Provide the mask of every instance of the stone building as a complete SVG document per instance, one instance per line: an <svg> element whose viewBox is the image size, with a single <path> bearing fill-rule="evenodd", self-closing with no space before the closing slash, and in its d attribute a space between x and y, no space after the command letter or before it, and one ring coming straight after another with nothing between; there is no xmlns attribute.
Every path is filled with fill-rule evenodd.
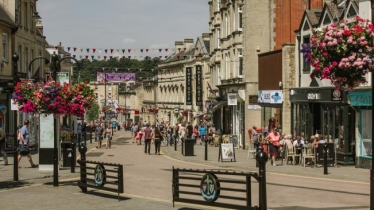
<svg viewBox="0 0 374 210"><path fill-rule="evenodd" d="M18 57L17 68L19 78L23 78L27 79L34 78L42 78L44 75L44 60L36 61L29 67L30 62L35 58L39 56L45 56L47 43L44 35L43 34L43 26L36 8L37 0L5 0L0 3L1 10L1 16L4 22L2 22L12 28L10 30L2 29L2 36L3 46L5 43L7 47L6 51L6 55L2 55L4 66L8 71L0 73L7 84L3 88L5 87L9 90L6 94L0 93L0 104L4 103L6 107L10 110L11 96L13 85L8 85L7 81L11 80L13 83L13 67L12 56L17 53ZM5 124L9 126L4 129L8 132L14 130L15 125L20 123L25 119L30 119L30 126L33 127L36 122L36 118L32 118L28 115L19 113L16 122L10 116L11 112L7 112L3 119L5 119ZM31 133L32 137L36 133L32 129Z"/></svg>
<svg viewBox="0 0 374 210"><path fill-rule="evenodd" d="M202 116L206 113L206 106L208 94L206 90L207 86L206 82L210 76L210 72L208 66L208 60L209 38L208 34L203 34L202 37L198 37L195 43L193 39L186 39L183 41L176 41L175 46L174 53L161 63L159 65L156 69L158 72L158 86L156 94L158 113L157 118L159 122L165 122L173 125L178 122L190 122L194 124L199 124L203 122Z"/></svg>

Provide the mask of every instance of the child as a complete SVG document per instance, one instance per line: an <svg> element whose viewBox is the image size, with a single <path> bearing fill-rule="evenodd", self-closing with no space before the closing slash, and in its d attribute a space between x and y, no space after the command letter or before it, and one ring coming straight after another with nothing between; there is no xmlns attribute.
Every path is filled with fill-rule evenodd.
<svg viewBox="0 0 374 210"><path fill-rule="evenodd" d="M137 130L136 141L137 145L141 145L141 141L143 134L140 129L139 127ZM138 142L139 140L139 144Z"/></svg>

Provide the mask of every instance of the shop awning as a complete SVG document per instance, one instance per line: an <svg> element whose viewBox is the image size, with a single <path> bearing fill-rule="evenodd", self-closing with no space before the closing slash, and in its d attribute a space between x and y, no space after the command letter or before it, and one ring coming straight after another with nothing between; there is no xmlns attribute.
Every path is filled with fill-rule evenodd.
<svg viewBox="0 0 374 210"><path fill-rule="evenodd" d="M227 101L221 101L219 102L213 106L210 110L212 112L213 112L218 109L226 105L227 105Z"/></svg>
<svg viewBox="0 0 374 210"><path fill-rule="evenodd" d="M192 118L195 118L193 119L197 118L202 117L208 113L199 113L201 114L198 114Z"/></svg>
<svg viewBox="0 0 374 210"><path fill-rule="evenodd" d="M348 92L350 100L352 106L372 106L372 91L362 91L356 90L358 91Z"/></svg>

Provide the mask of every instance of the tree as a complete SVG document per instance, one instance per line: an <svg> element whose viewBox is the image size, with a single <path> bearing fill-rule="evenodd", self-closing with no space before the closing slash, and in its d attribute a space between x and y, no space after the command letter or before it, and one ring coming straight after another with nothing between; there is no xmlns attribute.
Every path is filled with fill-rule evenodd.
<svg viewBox="0 0 374 210"><path fill-rule="evenodd" d="M86 111L86 117L88 122L93 122L99 118L99 114L100 110L99 103L98 105L97 101L92 104L91 109L87 110Z"/></svg>

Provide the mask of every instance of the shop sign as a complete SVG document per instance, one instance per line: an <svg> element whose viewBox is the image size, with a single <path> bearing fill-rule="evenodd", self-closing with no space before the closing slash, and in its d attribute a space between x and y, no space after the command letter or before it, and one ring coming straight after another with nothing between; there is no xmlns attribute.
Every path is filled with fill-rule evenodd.
<svg viewBox="0 0 374 210"><path fill-rule="evenodd" d="M248 105L248 110L261 110L261 106L257 105Z"/></svg>
<svg viewBox="0 0 374 210"><path fill-rule="evenodd" d="M281 90L268 90L270 91L264 90L259 90L258 93L258 103L262 103L277 104L282 104L283 100L283 94Z"/></svg>
<svg viewBox="0 0 374 210"><path fill-rule="evenodd" d="M307 99L310 100L316 100L320 99L320 94L318 93L308 93L307 95Z"/></svg>
<svg viewBox="0 0 374 210"><path fill-rule="evenodd" d="M334 101L342 101L342 96L343 94L341 90L332 90L331 93L331 100Z"/></svg>
<svg viewBox="0 0 374 210"><path fill-rule="evenodd" d="M186 70L186 105L192 105L192 69L191 67L187 67Z"/></svg>
<svg viewBox="0 0 374 210"><path fill-rule="evenodd" d="M179 109L177 108L175 108L174 111L174 113L179 113Z"/></svg>
<svg viewBox="0 0 374 210"><path fill-rule="evenodd" d="M350 100L352 106L372 106L372 98L371 91L355 91L353 92L349 92L349 96Z"/></svg>
<svg viewBox="0 0 374 210"><path fill-rule="evenodd" d="M196 68L196 106L202 106L203 104L203 94L202 77L202 67L201 65L197 65Z"/></svg>
<svg viewBox="0 0 374 210"><path fill-rule="evenodd" d="M258 95L249 95L249 104L257 104L258 102Z"/></svg>
<svg viewBox="0 0 374 210"><path fill-rule="evenodd" d="M228 105L237 105L237 94L235 93L228 93L228 97L227 95L228 99Z"/></svg>

